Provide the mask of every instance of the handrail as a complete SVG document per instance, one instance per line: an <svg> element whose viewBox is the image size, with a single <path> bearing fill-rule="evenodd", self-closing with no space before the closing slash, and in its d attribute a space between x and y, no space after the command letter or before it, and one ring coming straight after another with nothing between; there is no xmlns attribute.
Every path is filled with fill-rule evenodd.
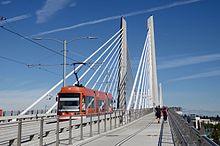
<svg viewBox="0 0 220 146"><path fill-rule="evenodd" d="M26 120L30 119L28 120L37 119L43 117L55 117L56 115L56 113L50 113L48 114L37 114L33 115L35 114L31 115L26 115L12 116L8 116L0 117L0 124L3 123L13 121L11 122L16 121L16 119L22 119Z"/></svg>
<svg viewBox="0 0 220 146"><path fill-rule="evenodd" d="M205 135L201 135L199 131L195 128L189 125L181 116L171 109L168 110L170 124L171 128L171 131L173 131L174 137L174 141L176 145L180 145L179 144L188 146L193 145L201 145L214 146L218 146L216 143L211 140Z"/></svg>
<svg viewBox="0 0 220 146"><path fill-rule="evenodd" d="M159 139L158 144L158 146L162 146L162 141L163 135L164 121L163 119L162 122L161 126Z"/></svg>

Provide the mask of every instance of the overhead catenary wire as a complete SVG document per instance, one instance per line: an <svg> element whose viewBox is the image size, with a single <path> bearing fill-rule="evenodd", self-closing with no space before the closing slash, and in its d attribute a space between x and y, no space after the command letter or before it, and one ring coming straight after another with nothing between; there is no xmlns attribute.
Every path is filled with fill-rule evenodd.
<svg viewBox="0 0 220 146"><path fill-rule="evenodd" d="M22 61L21 61L7 57L0 55L0 58L5 60L8 61L18 64L27 66L27 64Z"/></svg>
<svg viewBox="0 0 220 146"><path fill-rule="evenodd" d="M29 64L25 63L25 62L14 59L0 55L0 58L4 60L12 62L18 64L23 65L29 68L30 68ZM56 73L41 67L33 66L34 68L47 72L57 76L59 75Z"/></svg>
<svg viewBox="0 0 220 146"><path fill-rule="evenodd" d="M5 27L4 26L0 26L1 28L5 30L18 36L24 39L37 45L45 49L54 53L58 55L63 56L63 54L56 51L52 49L37 42L32 40L33 39L27 38L29 37L24 36L21 34ZM76 62L80 62L79 61L71 58L67 56L65 57L68 59ZM88 64L85 65L90 66Z"/></svg>
<svg viewBox="0 0 220 146"><path fill-rule="evenodd" d="M35 41L27 37L26 37L19 33L7 28L3 26L0 26L1 28L5 30L18 36L24 39L37 45L49 51L59 55L62 56L63 56L63 54L52 49L46 46L42 45L42 44ZM73 61L77 61L78 63L78 61L69 57L66 58L69 59Z"/></svg>

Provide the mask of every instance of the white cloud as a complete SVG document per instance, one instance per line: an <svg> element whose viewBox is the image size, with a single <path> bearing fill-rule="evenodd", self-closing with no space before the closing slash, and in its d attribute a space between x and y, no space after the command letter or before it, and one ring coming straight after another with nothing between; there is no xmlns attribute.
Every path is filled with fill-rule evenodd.
<svg viewBox="0 0 220 146"><path fill-rule="evenodd" d="M45 4L44 5L41 9L36 11L37 19L37 23L43 23L47 21L49 21L47 20L57 12L65 7L69 2L69 0L46 0Z"/></svg>
<svg viewBox="0 0 220 146"><path fill-rule="evenodd" d="M189 76L180 77L175 79L169 80L172 82L177 81L188 80L193 79L204 78L211 77L220 76L220 70L215 70L213 71L205 72L191 75Z"/></svg>
<svg viewBox="0 0 220 146"><path fill-rule="evenodd" d="M220 60L220 54L210 54L206 55L198 56L188 57L177 59L173 59L168 61L164 61L159 64L158 65L158 69L164 69L175 68L183 66L191 65L196 64L208 62Z"/></svg>
<svg viewBox="0 0 220 146"><path fill-rule="evenodd" d="M122 16L127 17L143 14L156 11L172 8L178 6L189 4L201 1L202 0L189 0L185 1L180 1L176 2L166 5L152 8L144 10L128 13L115 16L108 17L87 22L82 23L74 25L67 27L60 28L52 30L39 33L35 35L32 36L37 36L53 33L62 31L67 30L68 30L80 27L90 25L104 22L117 19L121 18Z"/></svg>
<svg viewBox="0 0 220 146"><path fill-rule="evenodd" d="M7 0L6 1L2 1L1 3L2 5L6 5L11 3L11 1Z"/></svg>
<svg viewBox="0 0 220 146"><path fill-rule="evenodd" d="M73 7L74 7L78 4L75 2L72 3L68 6Z"/></svg>

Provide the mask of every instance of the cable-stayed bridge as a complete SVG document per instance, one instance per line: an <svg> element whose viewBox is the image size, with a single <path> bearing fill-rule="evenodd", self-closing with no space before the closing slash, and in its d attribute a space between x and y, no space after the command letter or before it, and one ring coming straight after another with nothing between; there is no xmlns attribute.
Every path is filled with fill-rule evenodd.
<svg viewBox="0 0 220 146"><path fill-rule="evenodd" d="M154 35L153 15L147 19L147 26L146 37L136 73L135 77L132 74L131 65L129 57L129 53L127 43L127 33L126 22L124 18L121 19L121 26L119 30L112 35L109 39L87 58L81 62L74 63L74 69L66 75L64 66L64 78L51 87L46 93L41 96L32 104L16 116L6 117L0 118L0 145L58 145L136 145L217 145L201 133L184 121L183 118L171 109L168 112L168 122L161 119L159 123L155 118L154 110L158 106L163 107L162 87L161 83L158 91L158 86L156 62L156 55ZM60 97L64 90L73 90L74 86L81 88L88 88L87 92L93 92L94 96L98 96L98 94L104 94L108 98L111 92L111 101L97 100L92 97L85 101L71 100L66 97L62 99L58 96L53 105L47 110L45 114L36 114L28 115L26 114L43 101L48 95L57 96L57 89ZM74 114L63 117L67 113L74 107L77 101L79 105L78 109L88 114ZM71 77L77 79L71 85L66 85L65 82ZM98 106L96 112L91 112L91 106ZM54 109L57 109L57 113L64 113L60 115L50 112ZM59 91L62 84L63 88ZM64 60L63 66L66 65ZM64 111L67 107L69 109Z"/></svg>

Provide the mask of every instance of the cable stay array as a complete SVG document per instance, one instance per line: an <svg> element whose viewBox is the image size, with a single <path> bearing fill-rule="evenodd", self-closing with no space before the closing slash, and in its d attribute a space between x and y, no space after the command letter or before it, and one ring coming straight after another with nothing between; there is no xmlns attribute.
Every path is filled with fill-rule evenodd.
<svg viewBox="0 0 220 146"><path fill-rule="evenodd" d="M146 96L143 97L143 94L146 95L146 91L147 87L145 86L148 85L144 82L147 82L147 75L146 73L147 63L146 63L148 59L147 58L148 55L147 54L148 42L148 36L147 34L145 41L143 49L139 63L137 71L134 82L131 92L127 108L127 110L130 110L130 108L139 109L144 106L141 104L145 103L145 107L146 105ZM142 98L145 101L145 102L142 102Z"/></svg>
<svg viewBox="0 0 220 146"><path fill-rule="evenodd" d="M116 57L118 57L119 49L122 36L122 29L118 31L108 40L100 47L82 62L82 64L79 64L76 68L66 75L65 79L67 79L71 77L74 73L74 72L78 72L79 74L79 81L83 82L84 78L87 78L85 85L87 87L92 87L92 89L96 89L98 90L102 88L102 86L105 86L103 90L107 90L108 81L109 79L105 82L106 75L104 76L107 72L106 70L109 69L105 66L109 66L110 63L111 65L111 60ZM63 83L63 79L62 79L52 87L44 94L39 98L31 105L23 111L20 115L24 115L24 114L35 106L41 101L44 99L55 90ZM115 65L112 70L111 68L112 64L108 71L112 71L107 73L113 75L113 73L118 67L115 66L118 64L115 60ZM91 64L87 70L83 69L83 64L89 63L92 62ZM57 102L46 112L49 113L57 106ZM92 70L93 67L99 63L97 62L102 62L96 70ZM97 82L99 81L103 81L99 86L99 88ZM76 81L71 85L75 85L77 81ZM107 60L111 55L111 59ZM115 95L118 93L115 90ZM93 80L97 81L96 83L91 81L95 81ZM93 59L96 57L98 59ZM116 90L118 89L116 88L113 89ZM104 67L103 71L102 67ZM100 70L102 70L101 74ZM115 82L117 81L111 80ZM99 52L104 51L101 53ZM98 79L94 79L97 78L98 76Z"/></svg>

